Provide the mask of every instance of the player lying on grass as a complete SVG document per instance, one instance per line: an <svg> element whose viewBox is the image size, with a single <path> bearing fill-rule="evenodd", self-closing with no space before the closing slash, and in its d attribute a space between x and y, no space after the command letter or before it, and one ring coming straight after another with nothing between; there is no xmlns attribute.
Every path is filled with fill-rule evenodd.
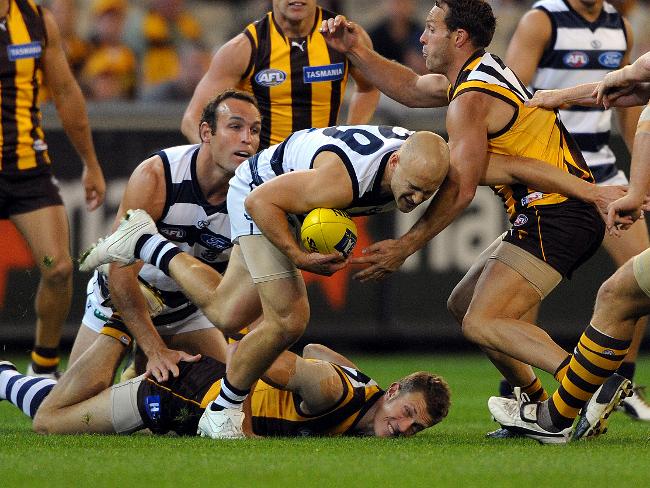
<svg viewBox="0 0 650 488"><path fill-rule="evenodd" d="M441 421L447 415L450 404L450 391L443 378L424 372L416 372L390 385L387 390L381 389L375 381L359 371L353 363L325 346L309 344L304 351L304 358L288 352L283 353L253 389L244 406L247 415L243 427L247 436L334 436L338 435L391 437L410 436ZM157 435L172 431L182 435L196 435L199 419L207 405L218 395L226 365L204 355L199 361L179 363L180 374L162 383L144 375L112 386L113 376L126 348L120 340L104 330L90 347L59 381L21 375L10 362L0 362L0 399L7 399L33 419L33 430L45 434L107 433L130 433L147 428Z"/></svg>

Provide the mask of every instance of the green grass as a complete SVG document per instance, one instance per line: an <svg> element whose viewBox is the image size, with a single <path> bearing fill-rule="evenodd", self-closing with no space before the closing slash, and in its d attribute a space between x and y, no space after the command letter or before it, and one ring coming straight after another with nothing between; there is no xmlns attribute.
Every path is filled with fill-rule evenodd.
<svg viewBox="0 0 650 488"><path fill-rule="evenodd" d="M456 486L555 486L590 487L614 485L647 487L650 477L650 423L633 422L621 413L612 414L609 432L601 438L562 446L542 446L528 439L490 440L484 438L485 433L497 427L487 411L486 401L496 388L499 376L482 356L457 354L429 356L370 356L354 357L359 366L383 385L411 371L425 369L444 375L452 387L452 408L449 416L443 423L410 439L270 439L218 442L197 438L155 437L145 435L123 436L39 436L30 432L30 421L7 402L0 402L0 486L139 486L147 487L200 485L213 487L270 486ZM650 382L650 357L646 356L637 365L637 379ZM544 383L554 388L554 381L545 375Z"/></svg>

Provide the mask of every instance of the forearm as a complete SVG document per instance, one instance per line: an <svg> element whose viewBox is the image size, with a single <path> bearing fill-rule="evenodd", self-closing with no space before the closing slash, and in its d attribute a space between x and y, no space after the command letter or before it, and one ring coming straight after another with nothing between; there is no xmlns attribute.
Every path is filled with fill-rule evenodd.
<svg viewBox="0 0 650 488"><path fill-rule="evenodd" d="M147 357L166 346L153 325L146 301L141 292L137 279L129 270L121 269L112 271L109 279L111 294L111 298L114 307Z"/></svg>
<svg viewBox="0 0 650 488"><path fill-rule="evenodd" d="M294 263L298 262L301 255L305 253L297 243L289 226L286 212L268 200L249 196L245 202L245 207L246 211L267 239Z"/></svg>
<svg viewBox="0 0 650 488"><path fill-rule="evenodd" d="M75 83L68 83L64 88L57 92L53 93L55 105L64 130L81 158L84 164L89 167L94 166L99 166L94 147L84 99L79 86Z"/></svg>
<svg viewBox="0 0 650 488"><path fill-rule="evenodd" d="M364 91L355 90L351 98L348 108L347 120L346 121L347 125L359 125L368 124L371 120L379 100L380 94L379 90L373 89L374 90Z"/></svg>
<svg viewBox="0 0 650 488"><path fill-rule="evenodd" d="M545 193L557 193L590 203L594 202L596 186L550 164L534 159L490 153L488 153L489 159L489 166L480 184L492 186L502 184L520 183Z"/></svg>
<svg viewBox="0 0 650 488"><path fill-rule="evenodd" d="M650 116L648 120L641 120L635 138L632 156L629 193L631 197L636 199L641 203L649 191L650 193ZM650 108L646 108L645 111L650 113Z"/></svg>
<svg viewBox="0 0 650 488"><path fill-rule="evenodd" d="M443 230L471 203L476 188L463 190L458 182L451 175L452 169L450 166L450 172L424 213L405 235L399 239L401 246L408 257L423 247L433 238Z"/></svg>
<svg viewBox="0 0 650 488"><path fill-rule="evenodd" d="M364 75L371 83L389 97L409 107L416 107L421 106L422 100L417 94L416 84L418 76L415 72L399 63L386 59L373 50L363 45L358 45L355 49L347 53L349 59Z"/></svg>
<svg viewBox="0 0 650 488"><path fill-rule="evenodd" d="M639 57L634 63L623 68L622 69L625 81L638 82L650 81L650 53L646 53Z"/></svg>

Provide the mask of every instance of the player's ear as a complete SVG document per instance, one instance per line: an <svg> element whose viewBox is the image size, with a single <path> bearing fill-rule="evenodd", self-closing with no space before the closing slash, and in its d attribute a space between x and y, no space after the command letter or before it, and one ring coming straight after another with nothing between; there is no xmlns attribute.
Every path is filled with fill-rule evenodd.
<svg viewBox="0 0 650 488"><path fill-rule="evenodd" d="M395 382L390 385L386 392L388 399L392 399L393 398L399 393L400 387L399 383Z"/></svg>
<svg viewBox="0 0 650 488"><path fill-rule="evenodd" d="M212 134L212 130L210 126L207 122L201 122L199 129L199 133L200 137L202 143L209 143L211 140Z"/></svg>

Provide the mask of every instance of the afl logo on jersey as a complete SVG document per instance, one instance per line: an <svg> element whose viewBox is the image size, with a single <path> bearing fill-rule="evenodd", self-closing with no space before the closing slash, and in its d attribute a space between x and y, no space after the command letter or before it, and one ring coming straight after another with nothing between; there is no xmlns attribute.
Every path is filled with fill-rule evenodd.
<svg viewBox="0 0 650 488"><path fill-rule="evenodd" d="M286 73L280 70L276 69L265 69L256 74L254 78L255 82L260 85L268 87L273 86L279 85L285 81L287 77Z"/></svg>
<svg viewBox="0 0 650 488"><path fill-rule="evenodd" d="M162 234L169 239L173 240L178 241L184 240L187 235L185 230L181 228L173 227L161 227L159 230L161 234Z"/></svg>
<svg viewBox="0 0 650 488"><path fill-rule="evenodd" d="M610 68L614 69L619 68L623 56L621 52L612 51L608 51L603 53L599 55L598 60L599 64L606 68Z"/></svg>
<svg viewBox="0 0 650 488"><path fill-rule="evenodd" d="M582 51L573 51L568 53L563 57L563 61L565 65L571 68L581 68L589 63L589 58L588 54Z"/></svg>

